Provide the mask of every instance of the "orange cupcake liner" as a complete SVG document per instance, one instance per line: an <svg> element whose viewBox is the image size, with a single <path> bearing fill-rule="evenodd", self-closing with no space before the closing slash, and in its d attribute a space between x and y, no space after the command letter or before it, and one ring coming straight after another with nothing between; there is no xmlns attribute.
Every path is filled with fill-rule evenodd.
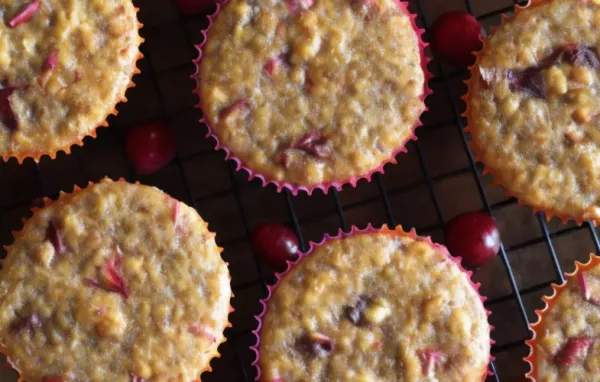
<svg viewBox="0 0 600 382"><path fill-rule="evenodd" d="M507 15L505 14L501 15L501 25L491 27L489 35L482 38L483 46L482 50L475 52L476 60L474 64L468 68L471 73L471 78L465 81L467 88L466 94L461 97L466 105L466 109L461 116L467 119L469 125L463 129L466 134L472 135L471 122L471 106L469 100L472 93L474 83L479 80L479 75L475 72L481 61L482 52L490 45L490 40L498 29L507 22L511 22L522 12L527 9L534 8L544 4L552 0L530 0L528 4L523 6L515 5L513 15ZM485 165L481 158L485 148L479 148L472 139L468 141L468 145L476 161L484 165L482 172L483 175L491 174L493 185L501 187L505 192L507 198L516 197L519 207L530 207L534 214L538 212L542 212L546 215L546 220L549 221L554 218L558 218L563 224L573 221L580 225L585 222L581 217L573 216L549 209L539 205L522 202L518 194L512 193L507 185L501 181L498 171ZM600 223L600 219L589 220L596 226Z"/></svg>
<svg viewBox="0 0 600 382"><path fill-rule="evenodd" d="M541 330L545 314L550 311L557 301L557 298L569 283L578 282L577 277L580 272L585 272L600 265L600 257L592 253L591 252L589 261L587 263L575 262L575 270L571 273L565 273L565 282L561 284L551 283L552 294L548 296L543 296L542 299L545 304L545 308L534 311L538 318L537 322L530 325L531 330L533 335L531 339L525 341L529 348L530 352L528 356L523 359L530 366L530 370L526 375L531 381L535 382L537 377L537 371L536 366L537 362L536 343L538 329Z"/></svg>
<svg viewBox="0 0 600 382"><path fill-rule="evenodd" d="M249 348L254 352L256 356L252 365L256 368L257 372L256 381L260 381L261 374L260 359L260 334L264 318L267 313L267 303L279 285L281 281L304 257L309 256L318 248L330 241L344 239L355 235L366 234L387 234L393 236L402 236L424 242L429 245L442 252L448 260L455 264L466 276L469 283L479 297L483 306L488 297L482 296L479 291L482 283L473 283L472 278L473 272L465 269L462 265L462 258L458 257L452 256L445 246L433 242L429 236L425 237L418 236L414 227L410 231L406 232L400 224L394 228L389 228L386 223L379 228L376 228L369 224L363 230L353 225L348 233L340 229L336 235L325 234L323 238L320 242L309 242L309 249L305 252L297 251L297 259L294 261L286 261L287 266L284 271L275 273L276 282L272 285L267 285L267 296L259 301L262 307L261 312L255 316L257 323L257 328L252 331L256 339L256 343ZM494 375L487 365L495 360L491 353L491 348L495 341L490 338L490 352L486 365L486 369L482 371L482 381L485 381L488 376ZM490 333L494 330L493 326L489 324L489 317L492 313L484 307L488 321ZM275 381L264 381L267 382L277 382Z"/></svg>
<svg viewBox="0 0 600 382"><path fill-rule="evenodd" d="M202 30L203 41L195 46L199 55L193 62L196 69L191 78L196 81L196 86L192 93L198 97L198 102L195 107L203 111L203 116L200 123L206 126L208 131L205 137L215 139L215 151L223 150L225 154L225 159L233 161L237 172L244 171L248 174L248 180L259 179L263 187L267 187L270 183L276 187L277 192L282 192L285 188L295 196L301 191L311 195L315 190L319 189L326 195L331 188L341 192L344 185L350 184L354 188L360 180L364 179L370 183L374 174L379 173L383 174L385 165L397 163L396 156L407 152L406 146L411 141L417 141L416 131L422 124L421 117L428 109L426 100L433 92L429 86L429 80L433 77L428 68L428 63L432 60L426 55L425 50L428 44L423 41L424 29L418 27L416 20L417 15L410 12L408 8L408 2L401 0L394 0L395 3L409 19L413 30L416 34L420 60L420 65L424 75L423 93L419 97L424 106L420 116L410 129L410 133L403 142L398 142L398 147L391 153L390 157L366 173L354 175L342 180L334 180L312 185L305 185L283 180L281 181L273 179L269 176L265 175L249 166L223 143L216 132L213 124L204 111L203 99L199 90L201 82L200 75L200 67L204 54L204 48L208 39L208 34L215 20L223 8L227 6L230 0L224 0L216 2L216 9L214 13L208 16L208 26Z"/></svg>
<svg viewBox="0 0 600 382"><path fill-rule="evenodd" d="M128 101L125 95L127 90L136 86L132 77L129 83L121 93L116 96L114 103L113 110L107 113L105 117L100 121L98 121L95 128L88 132L82 133L75 137L64 148L58 149L54 152L45 152L41 151L33 152L24 152L17 155L1 155L3 161L7 161L11 158L15 158L20 165L26 158L32 158L37 164L45 154L54 160L59 153L63 152L67 155L71 153L71 148L74 146L83 146L84 144L83 140L87 137L96 138L97 134L97 129L101 127L108 127L107 119L112 115L116 116L118 113L116 106L121 103L127 103ZM139 50L139 46L146 40L139 35L139 30L143 29L143 24L137 22L137 39L138 53L133 59L132 65L134 66L133 75L141 73L140 69L137 66L138 61L145 57ZM139 7L134 7L136 14L139 13Z"/></svg>
<svg viewBox="0 0 600 382"><path fill-rule="evenodd" d="M40 207L31 207L31 213L33 214L53 203L64 202L69 199L82 190L93 186L99 183L108 182L122 182L129 183L123 177L115 180L106 177L97 182L89 182L86 188L75 185L71 193L61 191L56 200L46 197L41 198L42 203ZM198 379L190 382L201 382L201 376L206 373L213 372L210 363L213 359L222 357L218 349L221 345L227 341L227 339L224 334L221 339L213 344L209 353L209 361L205 367L200 371ZM18 382L27 382L21 375L21 371L11 362L9 353L5 347L0 342L0 353L6 357L8 366L20 375L18 377ZM22 236L22 231L12 231L11 233L15 242ZM229 304L228 311L228 316L236 310ZM227 320L224 330L232 327L232 323ZM204 227L208 230L208 222L203 222ZM4 246L5 251L8 253L10 246ZM222 253L223 248L217 246L219 253ZM135 181L134 185L141 185L140 181ZM235 297L232 291L229 300ZM211 232L212 237L217 236ZM226 266L229 266L229 263L225 262ZM23 222L28 220L24 217ZM231 281L231 277L229 274L229 281ZM183 202L174 199L179 203ZM173 198L167 194L168 198ZM0 265L2 264L2 260L0 260Z"/></svg>

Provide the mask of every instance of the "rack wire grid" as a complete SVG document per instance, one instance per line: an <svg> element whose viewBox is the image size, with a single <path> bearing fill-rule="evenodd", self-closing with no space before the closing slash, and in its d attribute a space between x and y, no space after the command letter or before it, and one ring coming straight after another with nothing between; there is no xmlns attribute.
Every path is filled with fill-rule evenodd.
<svg viewBox="0 0 600 382"><path fill-rule="evenodd" d="M309 240L318 242L325 233L335 234L340 228L347 232L353 224L363 228L367 224L415 227L420 235L431 235L435 241L443 243L443 229L450 218L467 211L480 210L493 214L500 230L503 244L497 257L474 272L473 279L482 284L481 293L489 298L484 305L491 311L490 322L494 325L491 370L495 373L488 380L509 381L524 374L528 368L521 358L529 352L523 341L530 336L528 324L536 320L534 310L543 307L541 296L551 292L550 283L563 281L563 271L573 271L575 260L585 261L591 252L600 252L600 243L596 229L589 222L581 226L554 221L547 222L543 213L533 214L530 209L517 206L516 200L509 198L484 175L469 150L463 130L466 121L460 116L464 106L459 98L466 90L463 81L469 77L467 70L450 67L435 58L429 66L434 76L430 84L435 93L427 101L430 110L422 118L424 125L417 130L418 141L408 144L408 153L399 155L397 165L387 166L385 175L376 175L371 182L361 181L356 188L345 187L342 191L293 196L287 190L279 195L273 187L263 188L258 181L247 182L247 174L236 172L233 164L225 161L223 152L214 151L214 142L205 138L206 128L198 123L202 113L193 107L198 101L192 93L195 83L190 77L194 70L192 59L198 57L194 45L202 41L201 31L207 26L206 15L184 15L178 12L173 0L138 0L140 19L145 25L141 32L146 41L141 48L146 57L139 64L142 73L134 78L137 87L128 92L129 103L119 105L120 116L109 118L110 128L99 130L97 139L86 139L84 147L75 147L71 155L60 154L55 161L45 157L38 165L29 159L20 166L14 159L0 165L0 242L8 246L13 240L11 231L22 228L22 219L31 216L30 207L39 204L41 196L57 197L60 190L71 191L74 185L85 186L106 176L154 185L196 208L217 235L217 243L224 248L223 256L230 264L235 311L230 317L233 327L226 332L228 341L219 348L223 357L212 362L214 372L202 375L204 381L253 381L257 372L251 365L255 355L248 348L256 342L252 330L257 326L254 317L260 310L259 299L266 295L266 284L274 282L273 271L250 251L249 238L252 227L262 221L276 221L294 228L304 250ZM150 176L136 177L124 154L125 137L129 128L156 119L166 120L177 136L178 157L164 169ZM515 1L509 0L411 0L409 10L418 15L418 24L426 30L440 14L448 10L461 9L474 14L486 28L500 24L500 14L512 12ZM0 370L0 381L16 381L16 374L6 367Z"/></svg>

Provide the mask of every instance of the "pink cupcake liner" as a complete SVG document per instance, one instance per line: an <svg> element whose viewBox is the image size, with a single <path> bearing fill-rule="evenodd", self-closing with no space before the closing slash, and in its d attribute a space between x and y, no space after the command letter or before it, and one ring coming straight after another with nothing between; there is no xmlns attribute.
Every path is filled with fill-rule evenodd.
<svg viewBox="0 0 600 382"><path fill-rule="evenodd" d="M257 375L255 381L260 381L261 373L261 369L259 364L260 358L260 332L262 328L263 319L267 312L267 303L285 275L291 271L303 258L310 255L319 247L330 241L338 240L361 234L386 233L404 236L425 242L445 254L447 258L457 266L466 275L470 285L477 292L483 306L487 298L479 293L481 283L474 283L471 278L473 273L463 267L461 262L462 258L453 256L449 252L445 246L433 242L429 236L425 237L418 236L414 227L408 233L399 225L395 228L391 229L385 224L379 229L373 226L369 223L364 230L352 225L350 232L346 233L341 228L336 235L325 234L323 238L320 242L309 242L309 249L305 252L297 251L298 258L294 261L286 261L287 266L285 271L275 273L276 282L272 285L267 285L267 296L259 301L262 306L262 311L254 317L257 321L257 328L252 331L256 339L256 344L249 348L257 355L252 365L257 369ZM488 367L487 372L482 378L482 382L486 380L487 376L494 376L493 372ZM484 307L488 320L492 312ZM488 360L488 364L496 359L490 354ZM495 341L490 338L490 350ZM489 324L490 332L494 330L493 326Z"/></svg>
<svg viewBox="0 0 600 382"><path fill-rule="evenodd" d="M355 188L359 180L366 179L369 183L374 173L384 173L385 164L397 164L395 156L407 152L406 145L412 140L416 141L415 129L423 125L420 119L411 127L411 134L390 157L379 164L376 168L365 174L353 176L342 182L335 181L309 186L304 186L283 181L271 179L255 171L249 167L227 147L219 139L204 112L202 98L198 89L200 85L199 75L201 62L203 57L203 49L206 43L209 31L216 17L230 0L226 0L217 3L216 11L208 17L209 24L202 32L203 42L195 46L199 55L197 59L193 60L196 70L191 78L196 80L197 85L192 93L198 96L199 102L194 106L203 111L203 118L199 121L208 127L206 138L213 138L215 142L215 151L223 150L225 154L225 159L234 161L236 171L246 170L249 182L256 178L262 182L262 188L272 183L276 188L278 193L287 188L295 196L300 191L306 192L310 196L315 189L319 189L326 195L331 187L340 191L346 183ZM416 23L417 15L411 14L408 8L408 4L399 0L393 0L409 18L412 26L417 36L424 79L423 93L419 98L425 105L425 99L433 93L428 84L432 76L427 66L431 59L425 55L425 49L429 44L424 42L422 38L425 30L418 27ZM426 105L421 115L429 109Z"/></svg>

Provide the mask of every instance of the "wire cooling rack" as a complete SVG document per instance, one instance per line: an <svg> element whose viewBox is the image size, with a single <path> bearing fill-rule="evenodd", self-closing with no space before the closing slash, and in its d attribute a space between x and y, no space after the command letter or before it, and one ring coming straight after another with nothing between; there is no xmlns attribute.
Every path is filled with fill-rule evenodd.
<svg viewBox="0 0 600 382"><path fill-rule="evenodd" d="M60 154L55 161L45 158L38 164L28 160L20 166L14 160L0 164L0 240L3 245L13 242L11 231L22 228L22 219L31 216L30 209L43 196L57 197L59 190L71 191L75 184L82 186L107 176L154 185L196 208L216 234L218 243L225 248L222 256L230 263L235 311L230 317L233 327L226 332L228 341L220 347L221 358L213 361L214 372L202 376L204 381L253 381L256 371L250 366L255 355L248 349L256 341L251 331L257 325L254 316L260 312L259 299L266 295L266 284L274 282L273 272L250 252L249 235L253 226L262 221L276 221L294 227L304 250L309 240L318 241L326 233L335 234L340 228L347 232L353 224L362 227L369 223L415 227L420 235L431 235L434 240L443 243L443 228L452 217L469 210L482 210L494 215L504 242L496 259L474 272L474 280L482 283L481 294L488 296L486 307L493 312L489 320L494 327L492 352L496 359L490 366L495 375L488 380L508 381L524 374L528 367L521 360L528 353L523 341L529 337L528 325L535 320L534 309L542 308L541 296L550 292L550 283L563 281L563 271L572 271L574 260L586 260L590 252L600 252L600 243L596 229L589 223L579 226L551 221L547 223L544 215L518 206L482 174L467 146L468 138L462 133L466 121L460 116L464 107L459 97L466 91L463 81L469 77L466 70L449 67L438 59L429 66L435 76L429 83L435 94L427 100L430 111L423 116L424 126L416 130L419 140L408 145L408 153L399 155L397 165L387 166L385 175L375 175L372 182L361 181L355 189L345 187L343 191L294 196L286 191L279 195L272 187L262 188L258 181L248 182L246 174L236 172L232 163L225 162L223 153L213 151L214 142L204 138L207 129L199 124L200 112L193 107L198 100L191 94L196 83L189 77L195 70L190 61L198 55L193 45L202 42L200 31L207 26L205 15L186 16L178 13L173 0L139 0L140 18L145 25L141 33L147 40L141 48L146 57L138 64L143 73L134 78L137 87L128 91L129 102L119 106L120 115L110 119L110 128L99 130L97 139L86 139L85 146L74 148L71 155ZM124 155L125 136L130 127L157 119L166 120L177 135L178 155L166 168L150 176L136 177ZM486 28L500 23L500 14L511 12L515 3L511 0L410 0L410 10L418 15L418 24L426 30L442 12L455 9L467 10L476 16ZM16 381L15 373L7 369L0 369L0 381Z"/></svg>

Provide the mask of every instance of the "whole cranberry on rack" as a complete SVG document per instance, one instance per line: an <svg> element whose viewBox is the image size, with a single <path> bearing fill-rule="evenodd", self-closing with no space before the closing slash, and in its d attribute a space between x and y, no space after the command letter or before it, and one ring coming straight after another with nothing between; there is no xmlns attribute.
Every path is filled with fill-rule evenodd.
<svg viewBox="0 0 600 382"><path fill-rule="evenodd" d="M298 259L298 253L299 243L296 235L291 229L276 223L261 223L254 227L251 236L251 242L252 250L255 254L275 268L277 270L284 270L287 265L286 261L294 261Z"/></svg>
<svg viewBox="0 0 600 382"><path fill-rule="evenodd" d="M216 5L217 0L175 0L178 7L183 13L190 14L195 14L206 11L210 10L212 6Z"/></svg>
<svg viewBox="0 0 600 382"><path fill-rule="evenodd" d="M482 39L483 35L483 30L481 25L474 16L464 11L451 11L441 15L432 26L430 32L430 36L431 46L435 54L444 59L454 66L461 67L471 66L475 61L475 57L472 52L477 51L482 49L483 45Z"/></svg>
<svg viewBox="0 0 600 382"><path fill-rule="evenodd" d="M174 134L164 122L158 121L134 127L128 134L126 140L126 154L137 174L142 175L147 175L158 171L174 159L176 154L176 143Z"/></svg>
<svg viewBox="0 0 600 382"><path fill-rule="evenodd" d="M445 232L445 243L452 255L462 257L464 264L469 267L474 268L482 266L492 260L498 252L500 247L500 235L494 220L489 214L482 212L470 212L458 216L451 220L447 226Z"/></svg>

